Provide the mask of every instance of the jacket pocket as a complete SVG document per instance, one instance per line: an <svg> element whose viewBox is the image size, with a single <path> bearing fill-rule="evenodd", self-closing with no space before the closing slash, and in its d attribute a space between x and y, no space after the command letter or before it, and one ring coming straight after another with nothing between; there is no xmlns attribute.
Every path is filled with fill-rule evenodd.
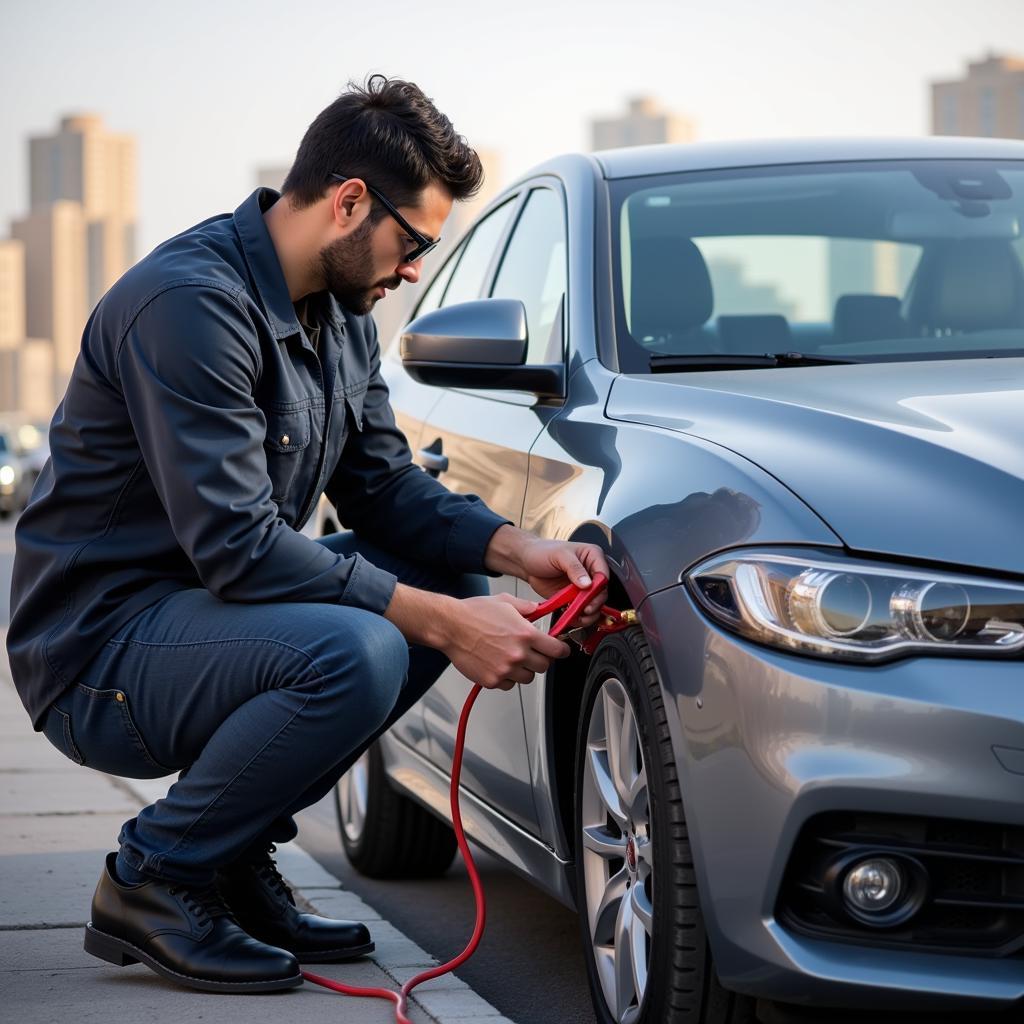
<svg viewBox="0 0 1024 1024"><path fill-rule="evenodd" d="M345 395L345 399L351 414L352 423L360 433L363 429L363 405L368 390L365 387L361 389Z"/></svg>
<svg viewBox="0 0 1024 1024"><path fill-rule="evenodd" d="M303 460L303 453L310 443L311 433L311 411L309 406L301 409L284 411L268 410L266 414L267 434L264 442L269 476L272 484L272 500L283 501L290 493Z"/></svg>

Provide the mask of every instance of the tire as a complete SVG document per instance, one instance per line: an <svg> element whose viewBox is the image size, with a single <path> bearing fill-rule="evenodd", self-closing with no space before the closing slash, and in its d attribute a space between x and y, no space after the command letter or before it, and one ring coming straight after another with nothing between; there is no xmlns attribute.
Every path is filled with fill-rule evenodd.
<svg viewBox="0 0 1024 1024"><path fill-rule="evenodd" d="M717 979L705 931L677 773L656 669L641 628L635 627L611 636L595 651L586 682L576 750L575 818L577 899L586 966L597 1020L604 1024L755 1024L755 1000L726 990Z"/></svg>
<svg viewBox="0 0 1024 1024"><path fill-rule="evenodd" d="M341 841L350 862L359 873L375 879L428 878L443 875L453 862L457 847L453 830L418 804L393 789L386 776L379 744L375 742L339 781L335 789L335 803Z"/></svg>

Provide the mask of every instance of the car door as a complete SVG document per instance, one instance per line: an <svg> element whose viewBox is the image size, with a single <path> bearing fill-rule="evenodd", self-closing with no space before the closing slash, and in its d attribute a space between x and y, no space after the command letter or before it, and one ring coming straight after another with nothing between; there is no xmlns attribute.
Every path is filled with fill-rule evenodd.
<svg viewBox="0 0 1024 1024"><path fill-rule="evenodd" d="M543 426L536 395L521 392L448 389L430 414L423 435L425 453L435 460L447 460L439 478L453 491L476 493L496 512L519 524L526 492L530 448ZM470 294L457 270L442 304L448 306L453 295L462 301L483 296L520 299L526 308L528 339L527 363L551 363L563 359L563 316L567 269L564 201L558 185L554 182L528 187L518 201L514 226L505 247L499 249L476 294ZM538 831L519 686L509 691L486 691L477 702L467 736L462 777L465 787L531 832ZM430 739L431 761L450 772L458 717L470 688L470 682L451 666L422 700L424 719ZM517 580L513 577L490 579L491 593L516 593Z"/></svg>
<svg viewBox="0 0 1024 1024"><path fill-rule="evenodd" d="M402 430L412 451L417 452L427 415L443 394L439 389L418 382L405 372L400 359L398 340L399 331L386 338L381 337L381 372L389 388L391 404L398 427ZM442 297L465 246L465 241L452 251L416 304L408 320L439 307Z"/></svg>
<svg viewBox="0 0 1024 1024"><path fill-rule="evenodd" d="M439 307L450 289L457 295L473 290L472 298L476 298L489 265L489 261L506 235L516 204L516 196L484 215L470 234L452 252L413 308L410 319ZM382 373L389 387L391 405L398 425L405 435L416 462L428 472L435 472L429 453L420 452L427 415L444 394L443 390L414 380L403 368L398 345L392 337L382 354ZM425 757L430 757L430 746L420 704L413 708L392 727L391 733Z"/></svg>

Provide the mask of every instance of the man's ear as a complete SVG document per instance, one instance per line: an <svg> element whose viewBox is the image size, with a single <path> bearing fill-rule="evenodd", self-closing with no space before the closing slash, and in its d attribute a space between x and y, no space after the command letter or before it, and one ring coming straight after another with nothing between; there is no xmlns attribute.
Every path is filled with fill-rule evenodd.
<svg viewBox="0 0 1024 1024"><path fill-rule="evenodd" d="M341 184L335 193L332 205L332 209L336 223L343 226L348 225L354 215L355 208L360 201L367 196L367 191L364 183L359 179L349 179Z"/></svg>

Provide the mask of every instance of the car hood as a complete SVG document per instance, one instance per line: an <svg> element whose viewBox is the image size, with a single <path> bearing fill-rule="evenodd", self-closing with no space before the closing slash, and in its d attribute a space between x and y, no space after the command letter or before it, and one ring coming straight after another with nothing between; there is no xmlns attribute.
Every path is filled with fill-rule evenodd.
<svg viewBox="0 0 1024 1024"><path fill-rule="evenodd" d="M772 474L812 508L852 550L1024 574L1024 358L992 358L647 375L622 375L615 379L606 408L609 418L658 425L706 439L734 451Z"/></svg>

